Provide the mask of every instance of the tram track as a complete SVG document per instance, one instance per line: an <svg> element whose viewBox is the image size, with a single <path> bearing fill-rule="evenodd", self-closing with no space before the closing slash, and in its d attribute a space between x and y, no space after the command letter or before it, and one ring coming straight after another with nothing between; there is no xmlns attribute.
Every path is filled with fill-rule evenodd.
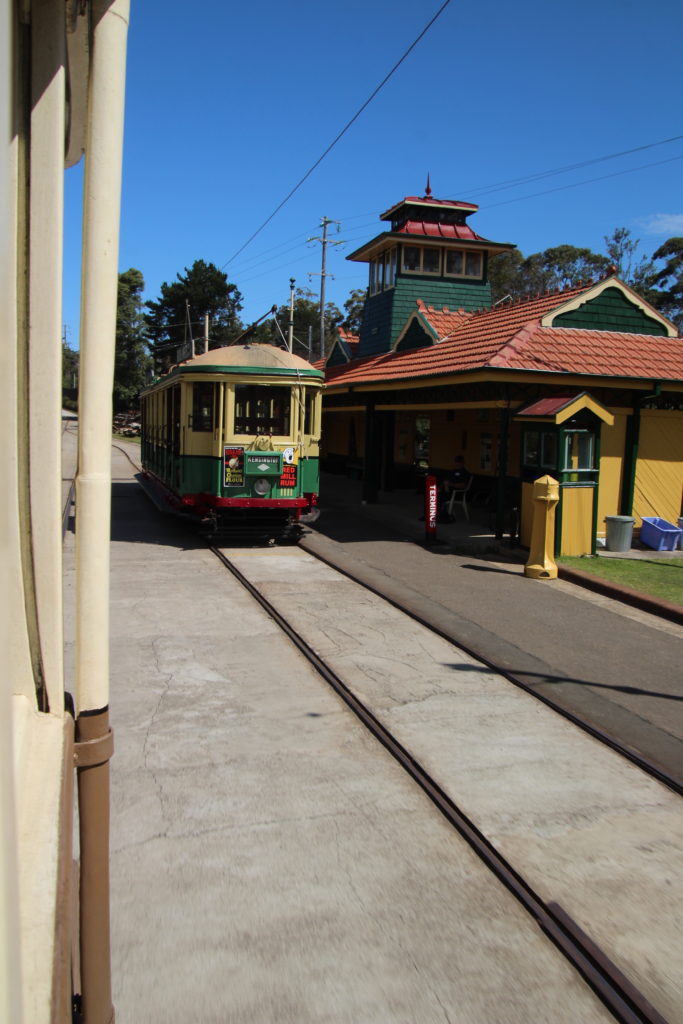
<svg viewBox="0 0 683 1024"><path fill-rule="evenodd" d="M391 594L305 544L301 544L306 552L343 576L384 600L390 605L450 643L455 645L465 653L527 693L597 740L616 752L647 774L664 785L679 796L683 796L683 780L674 776L662 767L631 747L621 742L617 738L525 682L520 676L494 661L482 650L465 642L456 634L443 629L411 607L407 602L399 600Z"/></svg>
<svg viewBox="0 0 683 1024"><path fill-rule="evenodd" d="M468 814L455 801L424 766L339 675L224 552L215 546L207 545L208 549L250 594L369 731L422 790L443 817L468 844L487 868L515 898L589 986L616 1020L628 1024L666 1024L666 1020L605 952L558 903L543 897L486 836ZM601 742L607 742L602 734L574 715L535 693L533 689L476 652L463 647L458 641L367 583L314 552L306 552L384 600L448 642L458 646L490 669L539 699ZM676 779L671 786L658 768L648 770L650 766L636 754L612 741L606 744L677 793L681 791ZM123 447L115 445L137 471L139 467Z"/></svg>
<svg viewBox="0 0 683 1024"><path fill-rule="evenodd" d="M252 583L220 548L209 546L210 551L263 609L375 738L423 791L440 813L466 842L490 871L510 892L572 965L616 1019L623 1024L667 1024L665 1019L607 955L557 902L545 900L513 866L425 768L345 682L324 658L320 656L256 585Z"/></svg>
<svg viewBox="0 0 683 1024"><path fill-rule="evenodd" d="M422 615L406 602L400 600L380 587L374 585L357 573L325 556L310 546L300 542L300 546L311 556L385 601L402 613L478 661L494 672L548 707L583 731L614 751L679 796L683 796L683 779L673 775L660 765L598 726L527 683L516 673L494 661L484 651L466 642L453 632L442 629L426 616ZM122 445L112 445L125 456L137 472L142 472L142 468Z"/></svg>

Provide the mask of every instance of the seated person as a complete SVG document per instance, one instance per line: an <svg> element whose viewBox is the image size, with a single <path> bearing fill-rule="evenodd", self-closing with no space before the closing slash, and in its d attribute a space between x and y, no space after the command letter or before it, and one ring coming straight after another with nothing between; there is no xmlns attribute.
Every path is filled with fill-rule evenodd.
<svg viewBox="0 0 683 1024"><path fill-rule="evenodd" d="M452 492L460 492L464 491L471 478L469 471L465 467L463 455L459 455L454 457L454 468L442 482L441 493L445 501L449 501Z"/></svg>

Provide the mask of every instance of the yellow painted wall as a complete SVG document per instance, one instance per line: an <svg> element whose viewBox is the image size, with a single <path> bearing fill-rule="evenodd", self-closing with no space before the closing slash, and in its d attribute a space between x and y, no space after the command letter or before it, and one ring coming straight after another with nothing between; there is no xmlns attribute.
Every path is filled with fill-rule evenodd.
<svg viewBox="0 0 683 1024"><path fill-rule="evenodd" d="M322 448L325 455L334 454L347 454L348 438L348 425L350 414L343 412L324 412L322 424Z"/></svg>
<svg viewBox="0 0 683 1024"><path fill-rule="evenodd" d="M604 537L606 532L604 520L606 516L619 514L623 469L623 458L627 419L626 414L615 413L615 422L611 428L603 424L601 432L601 451L599 485L597 524L597 537Z"/></svg>
<svg viewBox="0 0 683 1024"><path fill-rule="evenodd" d="M589 487L562 487L561 491L562 517L560 544L560 554L568 556L579 556L592 553L592 514L594 490Z"/></svg>
<svg viewBox="0 0 683 1024"><path fill-rule="evenodd" d="M356 458L362 458L364 453L364 443L365 437L364 416L363 412L324 412L322 420L322 434L321 449L325 456L334 455L349 456L350 438L350 424L353 419L355 425L356 449Z"/></svg>
<svg viewBox="0 0 683 1024"><path fill-rule="evenodd" d="M457 409L450 414L445 410L436 410L425 414L431 417L430 465L446 470L452 468L454 456L460 454L464 456L466 468L472 473L479 475L494 475L497 461L498 432L500 425L500 417L498 409L467 410ZM490 436L488 447L483 443L486 435ZM488 450L488 460L484 461L484 456Z"/></svg>
<svg viewBox="0 0 683 1024"><path fill-rule="evenodd" d="M638 461L635 484L633 513L638 527L642 516L658 516L676 525L680 515L683 489L683 412L666 410L643 410L641 416Z"/></svg>

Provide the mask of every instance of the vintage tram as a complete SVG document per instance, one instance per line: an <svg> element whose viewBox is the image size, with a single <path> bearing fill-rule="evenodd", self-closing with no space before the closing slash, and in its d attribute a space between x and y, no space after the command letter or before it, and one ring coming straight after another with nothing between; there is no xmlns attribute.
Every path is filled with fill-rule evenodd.
<svg viewBox="0 0 683 1024"><path fill-rule="evenodd" d="M142 458L146 487L155 491L167 509L192 520L209 536L259 542L297 539L303 523L317 516L322 372L289 351L268 345L240 343L201 353L177 365L143 392L141 399L142 429Z"/></svg>

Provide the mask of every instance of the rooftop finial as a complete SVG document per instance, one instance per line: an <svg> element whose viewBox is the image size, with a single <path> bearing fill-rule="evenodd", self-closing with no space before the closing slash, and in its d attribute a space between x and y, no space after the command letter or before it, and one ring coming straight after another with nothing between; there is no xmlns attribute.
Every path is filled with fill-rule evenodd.
<svg viewBox="0 0 683 1024"><path fill-rule="evenodd" d="M426 188L425 193L425 198L429 198L432 196L432 192L430 184L430 176L428 171Z"/></svg>

